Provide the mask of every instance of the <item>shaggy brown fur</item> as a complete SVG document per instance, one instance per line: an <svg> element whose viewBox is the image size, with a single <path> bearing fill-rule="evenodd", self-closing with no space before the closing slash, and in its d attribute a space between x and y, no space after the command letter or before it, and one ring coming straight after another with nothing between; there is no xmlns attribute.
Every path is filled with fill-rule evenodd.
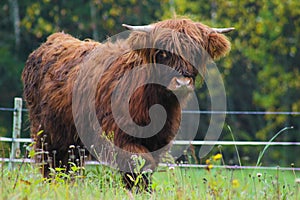
<svg viewBox="0 0 300 200"><path fill-rule="evenodd" d="M152 137L146 138L134 137L127 134L118 127L112 114L111 101L111 96L116 86L125 73L144 64L155 63L163 64L172 67L183 76L176 79L190 80L189 85L191 90L198 72L197 68L201 72L205 71L205 50L214 60L224 56L230 49L230 43L224 35L217 33L203 24L186 19L172 19L155 23L151 32L132 31L128 39L114 42L109 41L103 44L89 40L81 41L63 33L56 33L48 37L47 41L31 54L28 59L22 75L22 79L24 83L24 97L27 102L31 124L31 131L36 142L36 151L42 148L42 143L47 142L47 150L52 157L52 151L56 149L56 167L60 162L67 167L69 145L83 145L77 133L72 112L72 95L73 87L81 66L90 66L90 71L84 75L84 79L98 82L95 98L95 105L98 121L105 133L114 133L112 141L118 148L134 153L143 153L147 166L153 170L158 165L160 154L164 151L159 151L161 148L165 150L176 134L180 125L181 113L180 102L185 100L189 91L180 93L178 100L172 92L176 92L174 77L166 80L169 84L167 88L151 84L140 87L130 99L129 106L132 119L138 126L145 126L150 123L149 108L156 103L163 106L167 113L167 120L161 131ZM148 77L139 76L132 82L128 81L121 87L125 89L131 87L134 82ZM117 160L120 166L126 164L130 158L118 156ZM82 86L77 89L83 93L88 90L87 86ZM49 176L48 165L44 165L44 175ZM164 51L153 47L158 45L171 51ZM192 66L189 60L195 61L199 66ZM82 114L79 107L76 117ZM44 133L39 135L35 134L42 129ZM122 105L122 98L116 100ZM132 184L128 182L127 187L131 188ZM126 125L127 118L122 123ZM45 134L47 138L41 139ZM177 33L183 33L183 37ZM202 61L197 63L200 57ZM125 177L125 181L129 180Z"/></svg>

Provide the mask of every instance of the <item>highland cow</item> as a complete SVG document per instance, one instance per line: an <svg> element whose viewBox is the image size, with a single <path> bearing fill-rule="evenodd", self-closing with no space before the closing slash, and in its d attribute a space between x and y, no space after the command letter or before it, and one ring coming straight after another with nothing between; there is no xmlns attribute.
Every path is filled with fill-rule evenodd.
<svg viewBox="0 0 300 200"><path fill-rule="evenodd" d="M22 75L24 86L24 97L27 103L31 125L31 132L34 138L36 151L43 149L47 151L48 162L41 166L45 177L49 176L49 166L68 166L69 155L68 150L70 145L79 146L86 146L81 138L86 136L79 135L75 122L80 116L88 119L80 125L87 135L96 125L94 121L89 119L90 113L86 114L80 106L88 106L89 102L85 102L80 96L77 105L72 107L72 101L74 89L80 70L87 65L88 69L82 76L82 80L93 83L97 83L95 93L88 97L93 100L97 121L102 128L98 135L105 135L112 144L130 154L122 153L115 155L116 166L123 167L125 184L130 189L133 185L127 174L135 175L125 170L133 168L130 155L135 154L140 155L146 160L145 169L154 170L157 166L161 156L169 147L179 129L181 117L181 106L188 103L189 93L194 90L195 79L198 74L205 72L205 63L211 58L215 60L227 54L230 49L230 41L221 33L227 33L233 28L221 29L211 28L198 22L194 22L186 18L161 21L147 26L136 26L122 25L131 31L127 39L121 38L116 41L109 40L104 43L100 43L90 40L81 41L65 33L56 33L48 37L47 41L31 54L28 59ZM176 71L177 75L167 74L161 75L159 79L164 79L165 86L154 84L145 84L138 88L132 95L128 104L130 118L119 116L118 124L113 114L112 99L116 85L119 85L119 94L132 87L140 80L149 78L145 72L145 75L134 76L120 84L123 76L131 70L138 69L148 64L155 66L160 64ZM156 135L147 136L145 132L138 132L134 135L128 133L119 127L120 123L124 126L130 126L129 121L133 121L137 126L145 127L151 123L150 107L157 104L163 106L166 113L166 122ZM83 94L88 94L89 84L78 84L76 90ZM121 94L115 98L118 106L124 104ZM85 125L92 129L84 129ZM150 65L146 70L152 70ZM36 161L41 162L40 156ZM153 115L153 119L160 116ZM43 134L36 134L42 130ZM123 106L118 107L121 111Z"/></svg>

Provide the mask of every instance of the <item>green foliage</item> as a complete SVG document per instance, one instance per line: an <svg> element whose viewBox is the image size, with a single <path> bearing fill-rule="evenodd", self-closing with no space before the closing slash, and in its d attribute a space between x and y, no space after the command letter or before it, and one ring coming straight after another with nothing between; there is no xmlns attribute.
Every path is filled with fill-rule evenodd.
<svg viewBox="0 0 300 200"><path fill-rule="evenodd" d="M104 199L142 199L203 199L284 199L298 199L300 194L299 172L293 171L285 171L278 168L277 170L235 170L219 169L214 165L209 171L205 170L181 168L176 167L164 168L164 171L155 173L152 186L155 190L151 193L145 192L134 193L127 190L122 187L122 180L119 174L103 166L90 166L84 177L80 177L70 180L63 176L57 177L51 181L44 180L38 171L30 165L25 164L13 171L9 171L8 168L0 162L0 198L5 199ZM219 161L210 161L214 164ZM242 172L248 175L243 177Z"/></svg>
<svg viewBox="0 0 300 200"><path fill-rule="evenodd" d="M232 50L228 56L217 62L219 69L223 75L227 97L228 105L228 110L261 111L300 111L299 81L300 35L300 11L299 13L300 2L293 0L284 3L278 0L272 1L265 0L261 1L244 0L240 1L223 1L219 0L199 1L187 1L175 0L174 6L175 10L178 15L187 15L199 20L211 26L220 27L235 27L237 30L227 35L232 40ZM251 116L247 115L231 115L227 116L226 123L235 129L237 140L266 140L274 136L276 132L284 127L289 126L300 127L299 117L294 116L282 115ZM282 154L281 162L283 160L288 163L292 161L292 154L284 155L276 150L268 158L271 163L278 163L278 158L275 154ZM205 110L209 108L210 104L204 91L200 90L201 108ZM297 141L300 139L294 130L292 134L288 134L278 138L276 140ZM248 147L242 147L240 153L249 152L249 157L255 157ZM225 127L222 139L231 139ZM202 124L201 132L205 132L207 127ZM209 119L204 118L203 120L209 124Z"/></svg>
<svg viewBox="0 0 300 200"><path fill-rule="evenodd" d="M82 39L91 38L101 41L112 35L124 30L120 24L125 23L136 25L146 24L178 15L184 15L213 27L235 27L237 30L227 35L232 42L232 50L228 56L216 62L223 76L226 90L228 110L273 111L300 111L300 66L300 1L292 0L284 2L277 0L272 1L234 0L230 1L212 0L166 0L160 1L152 0L148 1L144 0L90 0L86 1L80 0L69 1L49 0L35 1L31 0L23 1L18 0L19 7L21 39L20 46L16 46L11 4L9 0L0 1L0 107L12 107L13 97L22 95L22 85L20 79L22 69L29 54L41 44L52 33L58 31L64 31ZM287 126L295 126L294 130L277 138L278 141L299 141L299 134L296 134L300 125L299 116L277 115L256 116L242 115L228 115L225 122L232 127L236 140L266 140L273 137L277 131ZM273 148L272 152L268 154L267 163L287 163L294 162L293 155L282 150ZM11 132L12 114L5 113L0 111L0 136L9 136ZM209 110L210 103L205 85L198 80L197 84L199 97L201 110ZM201 123L197 139L202 139L210 121L210 116L201 116ZM241 156L247 154L255 165L256 156L249 147L244 147L240 149ZM230 132L225 128L221 139L231 140ZM227 156L235 156L235 149L226 152ZM300 153L297 149L294 154Z"/></svg>
<svg viewBox="0 0 300 200"><path fill-rule="evenodd" d="M10 108L13 107L13 101L14 97L21 96L22 92L22 88L20 78L21 74L22 64L16 57L12 55L7 46L0 46L0 56L1 54L0 63L0 107L6 107ZM12 112L0 112L0 136L11 136Z"/></svg>
<svg viewBox="0 0 300 200"><path fill-rule="evenodd" d="M0 92L6 95L1 95L0 101L0 105L9 106L11 106L13 97L14 97L21 94L22 87L21 86L20 77L22 69L22 62L20 62L17 58L12 55L8 48L9 47L1 46L0 49L0 53L1 57L0 62Z"/></svg>
<svg viewBox="0 0 300 200"><path fill-rule="evenodd" d="M93 0L85 1L81 0L67 1L50 0L34 1L30 0L26 1L17 1L19 5L20 24L19 25L21 32L21 43L17 50L14 40L15 35L13 27L12 8L9 0L5 0L0 2L0 76L0 107L13 107L13 98L17 96L22 96L21 74L26 60L30 53L40 45L52 33L58 31L64 31L82 39L91 38L101 41L112 35L124 30L121 24L126 23L135 25L142 24L147 24L158 20L164 11L159 8L168 1L157 1L117 0L119 1L106 0L102 1L98 0ZM0 110L0 136L11 136L12 112L5 113ZM25 123L24 130L27 130L28 124L26 117L22 118ZM29 135L22 133L23 137Z"/></svg>
<svg viewBox="0 0 300 200"><path fill-rule="evenodd" d="M131 157L133 164L134 167L133 171L134 175L132 174L126 174L126 175L133 184L132 192L133 191L142 191L145 189L145 185L144 180L148 175L152 173L152 170L150 169L143 170L143 167L145 167L146 160L143 157L135 155L132 155ZM150 185L149 187L151 187ZM148 189L147 187L146 189Z"/></svg>

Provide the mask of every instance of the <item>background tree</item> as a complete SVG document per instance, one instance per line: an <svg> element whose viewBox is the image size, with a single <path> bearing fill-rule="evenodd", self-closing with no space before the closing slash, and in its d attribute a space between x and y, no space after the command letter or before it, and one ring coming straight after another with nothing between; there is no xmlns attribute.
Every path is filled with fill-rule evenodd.
<svg viewBox="0 0 300 200"><path fill-rule="evenodd" d="M121 23L136 24L147 24L151 22L159 20L163 12L162 9L167 1L155 1L119 0L115 1L109 0L76 0L72 1L60 0L48 0L36 1L30 0L26 1L8 0L0 1L0 56L0 107L13 107L13 98L17 96L22 96L22 85L20 79L23 68L28 55L42 43L52 33L59 31L63 31L81 39L92 38L100 41L104 40L109 36L124 30ZM0 112L0 136L11 136L12 112ZM25 128L29 125L24 125Z"/></svg>
<svg viewBox="0 0 300 200"><path fill-rule="evenodd" d="M228 110L261 111L299 111L299 63L300 59L299 52L300 21L299 1L289 1L284 3L278 0L272 1L263 0L258 2L249 0L235 1L222 1L218 0L200 1L183 1L175 0L175 9L177 14L187 14L212 26L234 26L237 30L230 35L232 42L232 50L229 55L217 63L224 77L228 104ZM299 117L284 115L269 115L263 116L255 115L228 115L226 122L232 128L237 140L268 140L278 131L286 126L295 126L294 130L278 138L278 140L285 141L299 141L300 137L297 133L299 125ZM280 148L272 147L272 151L266 155L265 163L288 164L295 161L294 155L289 152L299 152L298 147L285 147L285 152ZM242 155L249 157L252 162L257 158L258 151L252 151L248 146L240 149ZM225 126L223 135L223 139L231 139L230 135ZM234 156L234 148L226 154L229 158ZM206 98L207 95L203 95L199 98Z"/></svg>
<svg viewBox="0 0 300 200"><path fill-rule="evenodd" d="M61 0L22 1L12 0L2 0L0 6L0 107L12 107L14 97L22 95L21 73L28 55L42 43L52 32L63 31L81 39L90 38L101 41L105 40L109 36L124 30L121 24L126 23L136 25L146 24L177 15L186 15L193 19L215 27L229 27L234 26L237 30L227 35L232 42L232 50L229 55L217 62L224 79L227 97L228 110L261 111L300 111L300 65L300 37L300 2L296 0L283 2L278 0L271 1L235 0L230 1L212 0L165 0L161 1L153 0L75 0L71 1ZM299 141L299 116L283 115L227 115L226 124L232 128L236 140L268 140L283 127L294 125L295 129L289 131L277 138L278 141ZM296 147L271 147L263 159L264 164L288 165L292 162L300 163L294 157L300 150ZM12 112L0 112L0 136L11 136ZM243 160L244 164L255 163L259 152L263 147L255 150L251 147L238 147L242 157L249 157L249 161ZM205 84L198 90L201 110L209 110L210 104ZM201 117L201 125L196 139L202 139L209 123L209 115ZM237 163L234 148L227 148L224 152L225 159ZM226 125L220 139L232 140Z"/></svg>

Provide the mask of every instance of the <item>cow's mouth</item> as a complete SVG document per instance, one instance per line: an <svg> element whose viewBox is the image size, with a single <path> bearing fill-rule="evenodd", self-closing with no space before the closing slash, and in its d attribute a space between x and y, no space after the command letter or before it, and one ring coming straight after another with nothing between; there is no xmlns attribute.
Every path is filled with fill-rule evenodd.
<svg viewBox="0 0 300 200"><path fill-rule="evenodd" d="M172 91L178 93L176 92L184 93L188 93L194 90L194 82L193 78L189 77L181 76L176 76L174 77L173 77L169 84L168 89L170 89Z"/></svg>

